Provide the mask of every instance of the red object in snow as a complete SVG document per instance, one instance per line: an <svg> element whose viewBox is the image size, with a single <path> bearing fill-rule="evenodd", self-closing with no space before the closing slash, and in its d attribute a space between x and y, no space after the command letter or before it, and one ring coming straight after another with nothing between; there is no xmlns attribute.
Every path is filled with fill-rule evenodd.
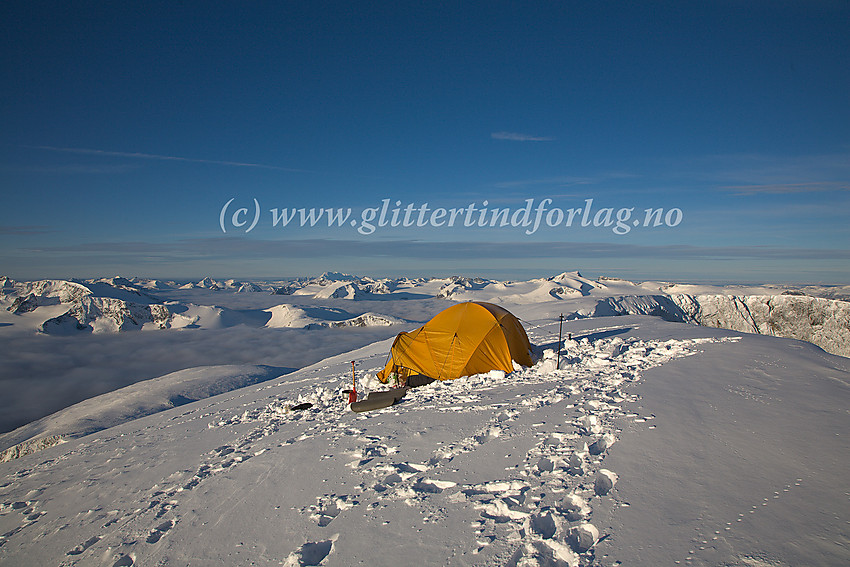
<svg viewBox="0 0 850 567"><path fill-rule="evenodd" d="M352 369L352 389L349 394L349 404L353 403L357 401L356 382L355 361L351 361Z"/></svg>

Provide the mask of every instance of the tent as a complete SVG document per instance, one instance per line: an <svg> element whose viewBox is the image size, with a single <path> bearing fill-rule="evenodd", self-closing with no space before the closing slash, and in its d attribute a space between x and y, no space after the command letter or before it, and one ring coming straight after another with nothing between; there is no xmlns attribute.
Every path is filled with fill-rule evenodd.
<svg viewBox="0 0 850 567"><path fill-rule="evenodd" d="M410 377L420 375L432 379L446 380L496 370L513 371L513 361L525 366L531 366L531 347L525 331L518 319L505 309L493 304L482 302L467 302L454 305L442 311L423 326L413 331L400 333L394 341L385 368L376 375L382 383L395 382L396 375L403 384Z"/></svg>

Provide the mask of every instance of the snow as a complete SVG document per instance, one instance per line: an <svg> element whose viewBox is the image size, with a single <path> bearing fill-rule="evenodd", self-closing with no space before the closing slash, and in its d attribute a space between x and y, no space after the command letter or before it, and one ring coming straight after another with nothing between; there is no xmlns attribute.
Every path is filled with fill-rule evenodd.
<svg viewBox="0 0 850 567"><path fill-rule="evenodd" d="M453 279L387 282L388 298L372 301L284 296L224 289L154 290L172 298L169 308L209 307L195 327L126 334L175 339L212 331L246 339L250 333L285 333L318 344L357 329L307 328L311 322L347 321L380 306L384 316L410 322L385 328L392 332L418 325L447 301L434 298L447 286L461 297L516 299L503 305L519 317L542 355L533 367L478 375L412 389L394 406L358 415L345 405L355 360L359 396L382 387L373 376L384 364L394 332L362 345L342 341L335 353L288 373L254 367L195 368L120 390L40 422L45 434L68 433L66 441L0 464L0 565L404 565L612 566L619 565L841 565L850 562L846 480L850 390L850 361L798 340L670 321L676 301L660 284L586 280L574 272L551 278L518 283ZM118 413L138 414L151 401L166 406L176 398L182 405L126 422ZM0 329L7 337L31 328L17 322L54 305L3 318L15 324ZM230 391L236 376L265 381ZM197 393L217 376L224 393ZM211 294L218 307L185 301ZM825 322L833 321L840 306L826 303ZM706 287L687 294L733 297ZM563 344L557 343L560 313L571 315L563 324ZM220 329L204 327L218 308ZM361 284L359 279L335 274L326 279ZM786 301L780 293L770 296L774 311ZM233 326L222 313L239 314L242 322ZM550 295L553 286L576 292ZM734 297L760 297L745 290ZM801 325L797 311L788 324Z"/></svg>
<svg viewBox="0 0 850 567"><path fill-rule="evenodd" d="M335 327L362 326L387 326L403 324L405 321L394 317L370 312L355 316L346 311L334 308L299 306L287 304L282 304L264 310L272 315L265 327L274 328L300 328L311 329Z"/></svg>
<svg viewBox="0 0 850 567"><path fill-rule="evenodd" d="M274 378L286 373L288 369L266 366L244 365L224 365L220 366L197 367L172 373L153 379L142 381L126 387L88 399L17 429L11 433L0 435L0 441L5 447L44 437L71 438L82 436L167 409ZM0 460L4 460L0 452Z"/></svg>

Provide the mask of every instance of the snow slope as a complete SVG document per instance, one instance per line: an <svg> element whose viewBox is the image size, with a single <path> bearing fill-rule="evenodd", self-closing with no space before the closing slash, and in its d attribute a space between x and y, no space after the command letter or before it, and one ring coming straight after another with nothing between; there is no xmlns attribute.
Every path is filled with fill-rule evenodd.
<svg viewBox="0 0 850 567"><path fill-rule="evenodd" d="M565 323L566 344L561 370L556 370L557 325L550 305L517 305L512 310L524 320L532 341L548 350L539 364L507 375L497 372L412 389L395 407L359 415L347 410L341 390L350 383L351 360L357 360L362 389L385 359L390 339L332 358L271 381L165 411L0 465L0 565L407 565L676 565L739 565L743 566L840 565L850 562L846 481L850 363L805 343L633 316L576 320Z"/></svg>
<svg viewBox="0 0 850 567"><path fill-rule="evenodd" d="M846 477L850 452L848 403L850 399L850 366L847 359L831 356L805 343L744 334L741 341L654 369L645 375L636 412L655 414L652 430L626 421L619 441L605 463L620 474L617 494L630 506L611 510L605 515L613 535L597 549L625 565L738 565L750 567L833 566L850 564L850 510Z"/></svg>
<svg viewBox="0 0 850 567"><path fill-rule="evenodd" d="M9 460L35 448L28 441L53 437L54 442L75 438L194 401L251 385L277 377L291 370L277 367L252 365L221 365L219 366L197 367L175 372L156 378L142 381L83 401L0 436L0 447L11 447L0 453L0 461Z"/></svg>

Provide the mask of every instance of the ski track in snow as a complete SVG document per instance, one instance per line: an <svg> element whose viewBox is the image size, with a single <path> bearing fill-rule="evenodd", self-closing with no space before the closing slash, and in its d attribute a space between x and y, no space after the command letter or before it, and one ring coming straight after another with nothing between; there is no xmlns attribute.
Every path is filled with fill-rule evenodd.
<svg viewBox="0 0 850 567"><path fill-rule="evenodd" d="M419 509L423 524L439 521L447 512L447 504L465 506L477 512L470 555L482 555L481 563L511 566L594 565L596 543L611 534L601 534L592 523L593 508L600 499L609 498L620 506L615 490L617 474L603 467L608 448L617 441L616 419L649 422L653 417L628 412L623 403L637 401L622 386L640 379L642 371L681 356L695 354L704 343L738 339L641 340L613 338L566 340L560 371L551 350L533 367L506 375L500 371L411 389L399 405L368 413L351 415L338 389L347 374L321 375L321 368L294 393L270 396L264 406L248 401L240 414L208 404L171 418L171 427L206 419L208 428L233 431L234 440L202 455L195 469L174 471L114 510L93 509L67 521L101 526L66 552L62 567L91 563L91 557L107 557L113 567L134 565L146 546L162 545L181 520L180 507L183 497L212 478L269 451L285 451L288 446L321 437L334 452L320 459L349 459L346 465L361 480L351 493L317 495L314 504L297 509L325 535L305 542L282 560L287 566L320 565L335 552L339 533L332 533L334 523L351 510L364 507L373 511L399 503ZM370 426L379 419L424 411L454 414L462 408L465 422L477 424L471 434L445 440L416 461L403 459L398 432ZM35 489L26 500L0 502L0 516L15 527L0 535L0 547L28 532L50 510L44 510ZM108 430L100 437L82 442L70 452L17 472L0 482L0 493L24 477L46 475L55 464L110 440ZM472 471L482 482L459 482L460 472L475 469L478 455L485 464L497 457L509 466ZM259 441L277 434L284 424L300 424L300 434L255 448ZM710 539L735 527L732 520L710 535L697 534L695 547L683 561L689 562ZM92 474L92 484L120 476L120 467L108 461ZM791 483L739 515L738 522L792 488ZM558 424L534 421L538 411L544 409L547 416L558 415ZM125 464L133 448L118 449L113 458ZM377 364L366 372L373 375L385 355L374 355L364 364ZM534 327L529 338L536 343L550 338ZM309 402L313 407L293 412L293 405Z"/></svg>

